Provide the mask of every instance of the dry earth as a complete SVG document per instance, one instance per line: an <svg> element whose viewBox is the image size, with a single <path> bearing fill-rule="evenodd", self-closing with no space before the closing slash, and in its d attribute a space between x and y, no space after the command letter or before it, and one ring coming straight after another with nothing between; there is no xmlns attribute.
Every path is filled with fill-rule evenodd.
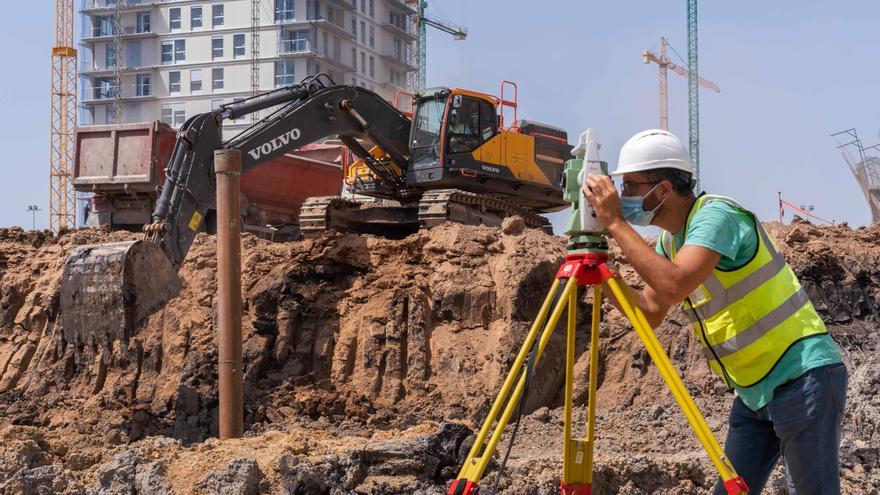
<svg viewBox="0 0 880 495"><path fill-rule="evenodd" d="M455 473L543 298L564 255L564 239L521 228L514 224L505 229L446 225L396 241L364 236L329 234L320 239L276 245L246 235L243 244L245 399L245 438L217 442L216 351L213 328L216 285L214 238L199 235L180 273L186 284L180 296L139 325L132 339L107 349L82 347L65 340L59 313L59 286L65 253L76 245L133 238L133 234L85 230L55 235L0 228L0 493L28 494L265 493L294 494L442 494ZM767 224L843 350L850 377L842 453L844 493L863 495L880 491L880 226L853 230L845 226L821 228L800 222L790 226ZM708 493L716 476L626 320L606 304L602 329L595 494ZM537 371L507 470L498 483L504 494L555 494L560 479L562 332L553 338ZM675 309L657 333L717 435L723 438L731 395L709 373L682 313ZM587 376L590 297L581 297L577 372ZM781 471L777 470L766 493L783 493ZM586 384L581 379L575 391L579 405L586 401ZM483 484L490 487L498 472L493 463ZM638 286L637 277L622 263L626 281ZM575 416L583 424L582 406Z"/></svg>

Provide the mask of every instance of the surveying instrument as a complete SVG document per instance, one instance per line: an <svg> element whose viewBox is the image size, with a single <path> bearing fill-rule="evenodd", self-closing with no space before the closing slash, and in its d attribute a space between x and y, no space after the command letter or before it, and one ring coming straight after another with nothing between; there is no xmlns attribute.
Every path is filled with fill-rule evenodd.
<svg viewBox="0 0 880 495"><path fill-rule="evenodd" d="M664 350L643 313L637 306L632 293L608 258L608 247L603 226L598 221L592 207L582 193L582 188L591 174L607 175L607 163L599 160L599 145L590 128L580 136L579 144L572 152L575 158L566 161L564 173L564 198L574 206L565 232L569 237L565 262L560 266L554 281L494 402L457 477L448 490L448 495L477 495L480 489L479 484L506 426L520 403L530 378L566 307L568 308L564 400L563 455L563 470L560 489L562 495L592 495L592 490L599 352L598 347L603 283L607 285L626 317L632 325L721 477L728 495L747 494L748 488L727 458ZM586 436L582 438L572 438L572 419L578 287L593 287Z"/></svg>

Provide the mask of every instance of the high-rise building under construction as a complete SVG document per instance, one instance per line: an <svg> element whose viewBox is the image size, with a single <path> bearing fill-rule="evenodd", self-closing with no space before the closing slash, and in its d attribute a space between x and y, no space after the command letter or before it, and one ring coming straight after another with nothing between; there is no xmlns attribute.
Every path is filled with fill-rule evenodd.
<svg viewBox="0 0 880 495"><path fill-rule="evenodd" d="M393 101L398 90L407 90L416 68L417 25L414 21L416 2L389 0L81 0L82 25L80 67L80 125L139 122L159 119L177 128L189 117L254 93L297 82L305 76L322 72L329 74L336 82L364 86ZM248 119L224 125L231 130L248 125Z"/></svg>

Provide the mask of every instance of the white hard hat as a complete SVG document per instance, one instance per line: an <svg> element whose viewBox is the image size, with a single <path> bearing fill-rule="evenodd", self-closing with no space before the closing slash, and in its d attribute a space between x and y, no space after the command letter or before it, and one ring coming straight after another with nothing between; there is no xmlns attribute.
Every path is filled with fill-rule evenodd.
<svg viewBox="0 0 880 495"><path fill-rule="evenodd" d="M617 167L611 175L618 175L635 172L640 172L663 168L671 168L681 170L693 174L694 170L687 149L678 137L668 131L659 129L650 129L639 133L630 138L622 147L620 151Z"/></svg>

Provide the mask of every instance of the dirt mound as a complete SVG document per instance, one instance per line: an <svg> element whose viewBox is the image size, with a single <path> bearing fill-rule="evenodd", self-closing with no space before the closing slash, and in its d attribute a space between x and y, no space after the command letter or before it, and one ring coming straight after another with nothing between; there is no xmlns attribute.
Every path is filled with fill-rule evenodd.
<svg viewBox="0 0 880 495"><path fill-rule="evenodd" d="M504 377L564 255L564 240L537 231L445 225L396 241L364 236L327 234L323 239L277 245L248 236L243 239L244 334L246 439L220 443L210 437L217 434L214 238L200 234L180 272L185 284L180 296L140 325L130 342L84 353L65 340L58 311L58 290L65 253L76 245L132 239L138 235L85 230L55 235L0 228L0 438L0 493L442 493L468 448L469 427L477 427ZM844 477L848 493L868 493L879 488L880 364L876 352L880 337L880 229L819 228L803 223L790 226L767 224L844 351L851 375L843 452ZM705 493L715 475L633 332L617 312L606 306L601 335L597 493ZM563 343L561 332L554 336L536 375L507 477L501 483L507 493L552 493L558 485ZM656 332L718 435L722 439L730 396L709 373L697 344L690 336L684 315L676 309ZM586 329L579 342L577 370L583 378L588 368ZM590 298L582 297L580 328L589 328ZM577 401L586 401L586 383L576 385ZM623 275L632 286L640 282L624 264Z"/></svg>

